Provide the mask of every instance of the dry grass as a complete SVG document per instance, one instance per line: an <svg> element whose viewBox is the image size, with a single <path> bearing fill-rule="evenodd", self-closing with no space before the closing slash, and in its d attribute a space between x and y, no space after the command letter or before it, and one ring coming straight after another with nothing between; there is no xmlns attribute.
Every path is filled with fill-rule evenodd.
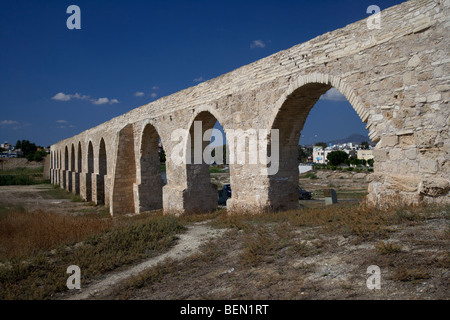
<svg viewBox="0 0 450 320"><path fill-rule="evenodd" d="M60 292L66 291L67 267L71 265L78 265L82 272L82 283L86 283L98 276L115 269L160 254L173 245L176 239L176 234L184 230L183 226L173 217L164 216L157 214L143 214L137 217L103 218L92 216L66 216L39 211L35 212L28 212L23 210L4 213L0 221L0 240L4 262L0 267L0 299L47 299Z"/></svg>
<svg viewBox="0 0 450 320"><path fill-rule="evenodd" d="M345 277L338 285L340 297L352 298L357 297L370 298L371 293L358 284L360 280L357 275L347 274L345 269L338 268L334 257L338 257L343 265L378 265L387 272L384 285L396 288L412 285L420 279L435 278L441 268L448 268L448 256L440 253L444 240L426 244L431 251L412 253L397 244L405 242L405 247L410 247L412 238L405 234L398 239L405 227L418 232L433 219L448 218L448 207L405 207L385 211L359 206L331 206L321 208L294 210L287 212L233 215L222 211L205 217L212 226L230 229L225 236L203 246L201 252L181 261L166 261L121 284L107 299L295 299L304 299L302 291L308 292L308 298L317 298L321 296L334 297L327 285L330 281L340 281L338 277ZM346 247L354 243L363 244L362 248L375 246L376 250L368 249L356 249L354 257ZM332 263L325 269L322 261L326 261L331 257ZM202 221L202 216L191 216L192 221ZM344 239L343 245L337 243L339 239ZM423 231L415 237L426 235ZM407 292L417 292L408 287Z"/></svg>
<svg viewBox="0 0 450 320"><path fill-rule="evenodd" d="M22 209L15 209L0 215L0 261L4 261L19 256L25 256L43 251L52 249L63 243L71 244L81 241L90 235L98 233L112 226L112 219L100 219L92 217L78 216L70 216L40 211L29 212Z"/></svg>
<svg viewBox="0 0 450 320"><path fill-rule="evenodd" d="M375 244L375 246L376 250L381 254L389 254L401 252L402 247L401 246L394 243L381 241Z"/></svg>
<svg viewBox="0 0 450 320"><path fill-rule="evenodd" d="M409 266L402 266L396 269L395 269L393 273L392 280L397 281L409 282L409 281L413 282L417 280L425 279L429 279L430 277L429 271L426 268L422 267L418 267L412 268Z"/></svg>

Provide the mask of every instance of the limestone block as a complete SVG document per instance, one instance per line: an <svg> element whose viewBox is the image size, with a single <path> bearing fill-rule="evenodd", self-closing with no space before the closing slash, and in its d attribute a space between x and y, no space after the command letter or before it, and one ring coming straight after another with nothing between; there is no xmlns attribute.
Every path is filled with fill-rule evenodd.
<svg viewBox="0 0 450 320"><path fill-rule="evenodd" d="M414 192L418 190L421 179L420 177L416 176L399 175L395 174L396 175L390 175L387 177L387 181L392 184L395 188L395 189L399 191Z"/></svg>
<svg viewBox="0 0 450 320"><path fill-rule="evenodd" d="M436 179L428 179L423 181L420 188L420 194L422 194L426 196L435 197L446 195L450 189L450 184L448 180L443 179L439 178L434 178Z"/></svg>
<svg viewBox="0 0 450 320"><path fill-rule="evenodd" d="M423 173L436 173L438 169L438 163L436 160L432 159L421 159L419 163L419 171Z"/></svg>
<svg viewBox="0 0 450 320"><path fill-rule="evenodd" d="M412 148L410 149L406 149L404 153L406 157L410 160L415 160L417 157L417 150L416 148Z"/></svg>
<svg viewBox="0 0 450 320"><path fill-rule="evenodd" d="M384 136L381 138L380 147L393 147L397 145L398 143L398 137L396 136Z"/></svg>
<svg viewBox="0 0 450 320"><path fill-rule="evenodd" d="M437 133L436 131L422 131L417 134L418 136L418 146L421 147L432 147L436 141Z"/></svg>
<svg viewBox="0 0 450 320"><path fill-rule="evenodd" d="M412 68L416 68L421 62L421 59L417 56L419 55L414 55L408 62L408 67Z"/></svg>
<svg viewBox="0 0 450 320"><path fill-rule="evenodd" d="M388 160L387 159L387 151L383 149L376 149L374 150L373 151L374 161L376 162L380 162Z"/></svg>
<svg viewBox="0 0 450 320"><path fill-rule="evenodd" d="M394 148L389 151L389 159L392 161L397 161L403 159L403 154L402 149L398 148Z"/></svg>
<svg viewBox="0 0 450 320"><path fill-rule="evenodd" d="M427 96L427 102L433 102L440 101L441 99L441 94L435 94Z"/></svg>

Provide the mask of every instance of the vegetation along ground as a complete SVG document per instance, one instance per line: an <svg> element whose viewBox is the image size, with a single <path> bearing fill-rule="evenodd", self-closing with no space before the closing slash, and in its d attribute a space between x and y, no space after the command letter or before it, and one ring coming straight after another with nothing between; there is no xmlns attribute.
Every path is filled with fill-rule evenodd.
<svg viewBox="0 0 450 320"><path fill-rule="evenodd" d="M329 172L316 171L300 178L300 185L312 191L314 200L301 202L302 209L277 213L229 215L224 208L208 214L175 217L163 215L161 211L146 212L141 215L110 217L107 208L84 202L76 196L47 184L0 186L0 299L63 299L76 298L80 291L67 289L67 266L78 265L81 270L82 293L108 279L113 279L112 275L123 274L140 263L150 261L170 252L182 242L200 240L199 249L190 251L178 256L170 255L145 269L109 283L108 290L97 289L88 299L448 299L450 258L448 250L450 237L449 207L399 207L384 211L368 208L364 205L365 179L357 173L334 174ZM366 287L367 268L372 265L380 266L381 273L381 290L371 290ZM337 190L339 203L325 207L321 190L332 187ZM190 233L197 225L215 236L196 238L196 233Z"/></svg>

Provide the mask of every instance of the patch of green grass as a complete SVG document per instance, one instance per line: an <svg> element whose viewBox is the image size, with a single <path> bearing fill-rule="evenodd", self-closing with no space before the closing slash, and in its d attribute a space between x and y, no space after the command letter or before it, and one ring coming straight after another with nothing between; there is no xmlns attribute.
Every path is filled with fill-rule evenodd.
<svg viewBox="0 0 450 320"><path fill-rule="evenodd" d="M212 173L223 173L223 168L216 166L209 166L209 172Z"/></svg>
<svg viewBox="0 0 450 320"><path fill-rule="evenodd" d="M84 201L82 197L66 190L61 188L57 185L53 185L53 187L54 188L39 192L43 195L45 195L55 199L65 199L70 200L73 202L82 202Z"/></svg>
<svg viewBox="0 0 450 320"><path fill-rule="evenodd" d="M12 170L0 171L0 186L13 185L33 185L38 184L47 183L47 181L43 179L43 167L36 168L17 168Z"/></svg>
<svg viewBox="0 0 450 320"><path fill-rule="evenodd" d="M305 174L301 177L304 178L308 178L314 180L318 179L317 175L313 172L309 172Z"/></svg>

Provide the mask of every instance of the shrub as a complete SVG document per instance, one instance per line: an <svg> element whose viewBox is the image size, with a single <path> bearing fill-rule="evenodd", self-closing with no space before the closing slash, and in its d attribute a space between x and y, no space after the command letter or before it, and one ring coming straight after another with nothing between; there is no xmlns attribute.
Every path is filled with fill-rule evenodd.
<svg viewBox="0 0 450 320"><path fill-rule="evenodd" d="M392 243L380 241L376 245L375 243L375 247L380 254L388 254L397 253L401 251L401 246L394 243Z"/></svg>
<svg viewBox="0 0 450 320"><path fill-rule="evenodd" d="M344 151L338 150L339 151L334 151L330 152L327 156L328 162L329 160L330 165L337 166L345 162L348 158L348 154Z"/></svg>

